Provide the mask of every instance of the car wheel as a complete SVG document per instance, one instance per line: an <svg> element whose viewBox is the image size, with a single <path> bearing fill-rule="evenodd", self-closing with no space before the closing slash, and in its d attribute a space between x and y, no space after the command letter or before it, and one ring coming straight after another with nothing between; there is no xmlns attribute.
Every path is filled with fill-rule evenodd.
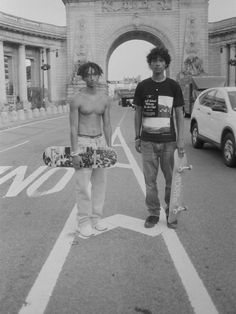
<svg viewBox="0 0 236 314"><path fill-rule="evenodd" d="M223 139L222 151L223 155L224 162L228 167L232 167L236 165L236 148L234 136L232 134L228 133Z"/></svg>
<svg viewBox="0 0 236 314"><path fill-rule="evenodd" d="M203 141L199 139L198 127L197 123L194 123L193 128L192 126L191 132L192 146L195 148L202 148L204 143Z"/></svg>

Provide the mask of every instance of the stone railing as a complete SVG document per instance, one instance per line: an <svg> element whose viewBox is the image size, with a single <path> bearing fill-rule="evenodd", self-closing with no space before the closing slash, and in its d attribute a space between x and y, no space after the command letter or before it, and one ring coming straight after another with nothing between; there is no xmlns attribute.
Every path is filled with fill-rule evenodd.
<svg viewBox="0 0 236 314"><path fill-rule="evenodd" d="M66 26L58 26L50 24L35 21L16 16L9 14L3 13L5 12L0 11L0 27L10 29L14 31L14 30L18 32L33 34L41 34L39 35L45 37L53 38L64 41L66 40Z"/></svg>
<svg viewBox="0 0 236 314"><path fill-rule="evenodd" d="M50 116L59 114L68 113L69 111L69 104L65 104L67 105L61 105L57 106L51 105L46 108L46 109L42 107L39 109L38 108L25 110L25 109L16 110L8 111L4 111L0 112L0 127L8 126L14 123L15 122L21 122L29 120L32 120L36 118L45 118Z"/></svg>

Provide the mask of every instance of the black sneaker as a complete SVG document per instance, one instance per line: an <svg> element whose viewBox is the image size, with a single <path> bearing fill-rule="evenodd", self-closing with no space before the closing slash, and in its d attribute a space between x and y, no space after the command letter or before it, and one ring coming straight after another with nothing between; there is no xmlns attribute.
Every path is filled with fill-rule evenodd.
<svg viewBox="0 0 236 314"><path fill-rule="evenodd" d="M159 221L159 216L151 215L150 217L149 215L145 221L144 227L147 228L151 228L155 226L155 223L156 225Z"/></svg>
<svg viewBox="0 0 236 314"><path fill-rule="evenodd" d="M176 229L177 227L178 221L176 220L170 223L168 221L169 212L169 208L167 207L166 206L165 213L166 213L167 227L172 229Z"/></svg>

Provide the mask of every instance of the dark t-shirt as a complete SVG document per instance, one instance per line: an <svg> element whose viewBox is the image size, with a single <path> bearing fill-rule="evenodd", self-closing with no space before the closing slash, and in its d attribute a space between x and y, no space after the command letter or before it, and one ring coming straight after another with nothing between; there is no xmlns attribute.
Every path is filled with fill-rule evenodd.
<svg viewBox="0 0 236 314"><path fill-rule="evenodd" d="M174 123L173 118L173 108L185 105L181 89L178 83L172 79L167 78L162 82L155 82L152 78L148 78L139 83L136 88L134 98L134 102L136 106L142 106L142 126L141 139L145 141L162 142L169 142L176 141L176 135Z"/></svg>

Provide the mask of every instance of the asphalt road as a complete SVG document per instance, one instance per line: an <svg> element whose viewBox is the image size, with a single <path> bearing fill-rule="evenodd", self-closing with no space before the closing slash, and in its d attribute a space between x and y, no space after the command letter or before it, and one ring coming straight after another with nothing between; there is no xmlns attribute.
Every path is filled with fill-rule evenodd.
<svg viewBox="0 0 236 314"><path fill-rule="evenodd" d="M220 152L208 145L202 151L191 148L188 118L186 121L186 148L189 161L193 166L193 170L187 174L185 180L184 199L190 210L182 215L176 232L167 228L163 212L159 225L149 232L142 227L146 214L144 200L144 187L141 169L141 159L134 149L133 109L121 108L114 104L112 111L113 139L119 158L118 166L108 170L108 181L106 201L104 211L110 230L85 240L75 235L75 199L73 169L50 169L44 166L41 159L44 148L53 145L69 145L69 133L68 116L61 116L0 131L0 195L1 199L0 224L0 314L93 314L133 314L138 313L157 314L187 314L236 313L236 271L235 267L236 211L235 184L236 169L227 168L223 163ZM163 178L160 172L158 180L161 198L163 199Z"/></svg>

